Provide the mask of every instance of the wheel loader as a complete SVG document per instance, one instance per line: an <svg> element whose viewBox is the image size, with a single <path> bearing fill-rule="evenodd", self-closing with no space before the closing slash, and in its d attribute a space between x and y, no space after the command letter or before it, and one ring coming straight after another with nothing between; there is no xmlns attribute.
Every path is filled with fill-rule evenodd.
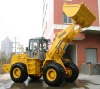
<svg viewBox="0 0 100 89"><path fill-rule="evenodd" d="M3 64L3 70L6 72L10 72L11 79L15 82L17 83L21 83L23 82L29 77L34 80L40 79L43 75L43 78L46 84L47 84L50 86L59 86L61 85L63 81L72 82L76 80L79 74L79 70L77 66L72 62L68 59L64 59L63 56L65 52L65 50L68 45L82 29L83 28L85 27L86 28L92 25L93 22L95 21L96 17L93 13L84 3L76 4L68 4L64 3L63 7L63 11L65 14L66 15L71 18L72 22L72 23L69 27L62 30L61 32L57 33L57 35L51 47L51 48L48 49L48 43L49 41L43 37L39 37L35 38L29 40L29 45L26 50L26 53L20 54L15 54L12 56L11 63L9 64Z"/></svg>

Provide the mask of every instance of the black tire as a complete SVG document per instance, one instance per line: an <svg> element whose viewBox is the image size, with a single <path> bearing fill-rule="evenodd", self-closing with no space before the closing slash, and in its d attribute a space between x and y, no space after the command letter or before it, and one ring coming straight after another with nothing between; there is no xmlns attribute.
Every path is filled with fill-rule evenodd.
<svg viewBox="0 0 100 89"><path fill-rule="evenodd" d="M50 86L52 86L56 87L60 85L61 85L64 80L65 76L65 70L64 69L60 64L56 63L50 63L52 64L48 64L44 69L43 72L43 76L45 83L46 83ZM47 72L50 70L54 70L56 73L56 78L55 76L54 80L52 80L48 79L47 74Z"/></svg>
<svg viewBox="0 0 100 89"><path fill-rule="evenodd" d="M77 66L73 63L65 63L64 66L65 64L65 68L69 68L72 72L73 73L69 76L70 75L66 75L65 80L66 81L68 82L72 82L76 80L79 74L79 70Z"/></svg>
<svg viewBox="0 0 100 89"><path fill-rule="evenodd" d="M27 78L28 77L26 65L22 63L15 63L17 64L13 64L12 68L11 66L10 75L12 80L17 83L21 83L25 81ZM13 73L15 68L16 70L18 68L21 72L20 76L16 78Z"/></svg>
<svg viewBox="0 0 100 89"><path fill-rule="evenodd" d="M29 75L29 77L33 80L38 80L42 77L39 76Z"/></svg>

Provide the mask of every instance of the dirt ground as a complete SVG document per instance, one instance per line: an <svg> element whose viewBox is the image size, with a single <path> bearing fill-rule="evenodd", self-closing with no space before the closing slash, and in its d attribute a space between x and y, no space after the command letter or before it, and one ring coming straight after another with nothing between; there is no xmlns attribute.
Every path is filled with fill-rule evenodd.
<svg viewBox="0 0 100 89"><path fill-rule="evenodd" d="M80 74L78 78L75 82L71 83L65 82L59 87L50 87L44 82L42 78L40 80L36 81L34 81L29 78L23 83L15 83L10 79L10 75L8 74L0 74L0 89L100 89L100 75L88 75Z"/></svg>

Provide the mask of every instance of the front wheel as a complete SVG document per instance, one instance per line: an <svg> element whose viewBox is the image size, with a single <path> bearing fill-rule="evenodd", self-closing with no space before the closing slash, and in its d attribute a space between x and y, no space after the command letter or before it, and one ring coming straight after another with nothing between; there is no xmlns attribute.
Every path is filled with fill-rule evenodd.
<svg viewBox="0 0 100 89"><path fill-rule="evenodd" d="M65 81L70 82L72 82L76 80L79 74L79 70L77 66L73 63L65 63L64 66L65 64L65 68L67 73L65 77Z"/></svg>
<svg viewBox="0 0 100 89"><path fill-rule="evenodd" d="M12 80L17 83L21 83L25 81L26 80L28 76L27 72L27 68L26 68L25 64L21 63L17 63L13 64L12 68L11 66L10 75Z"/></svg>
<svg viewBox="0 0 100 89"><path fill-rule="evenodd" d="M64 69L60 64L56 63L51 63L53 64L49 64L44 68L43 75L44 80L48 85L53 86L59 86L63 81L65 77L65 73Z"/></svg>

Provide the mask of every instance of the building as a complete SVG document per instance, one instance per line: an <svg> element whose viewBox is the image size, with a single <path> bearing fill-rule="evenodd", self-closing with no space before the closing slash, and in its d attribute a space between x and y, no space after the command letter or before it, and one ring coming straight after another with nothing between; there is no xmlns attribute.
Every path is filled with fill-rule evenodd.
<svg viewBox="0 0 100 89"><path fill-rule="evenodd" d="M7 56L11 56L13 45L12 41L8 38L10 37L7 37L2 41L1 46L1 51L5 53Z"/></svg>
<svg viewBox="0 0 100 89"><path fill-rule="evenodd" d="M82 63L88 63L86 62L96 63L100 63L100 26L99 28L100 24L100 0L84 0L84 3L88 5L88 7L92 9L95 14L96 14L97 18L96 20L91 27L85 29L84 28L82 32L78 34L74 40L69 44L67 48L66 47L67 53L65 54L70 55L70 57L73 61L74 63L78 65L79 69L80 69ZM58 32L62 30L68 26L71 25L71 21L70 18L69 18L63 13L62 9L64 1L69 4L73 4L74 2L74 4L83 2L83 0L43 0L44 5L43 8L43 30L44 28L43 36L48 39L51 39L52 43L57 33Z"/></svg>

